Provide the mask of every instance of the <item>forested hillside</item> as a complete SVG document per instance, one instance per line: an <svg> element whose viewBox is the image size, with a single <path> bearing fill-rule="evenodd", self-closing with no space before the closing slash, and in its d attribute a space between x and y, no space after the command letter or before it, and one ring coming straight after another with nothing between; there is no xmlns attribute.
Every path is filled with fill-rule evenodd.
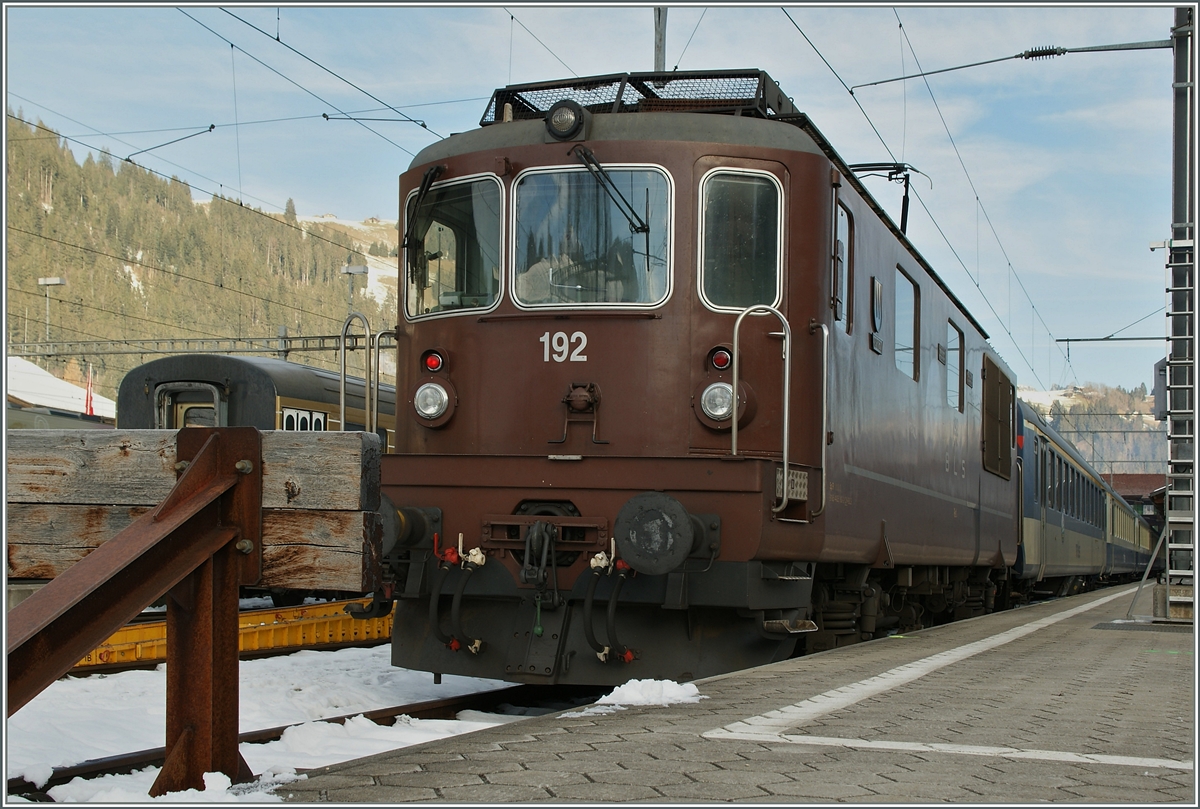
<svg viewBox="0 0 1200 809"><path fill-rule="evenodd" d="M367 264L366 254L388 256L391 247L373 242L359 243L334 226L298 221L290 199L283 214L265 213L219 195L196 205L190 186L176 178L168 179L108 154L78 162L64 139L10 111L7 121L8 138L6 295L8 343L40 342L46 338L46 288L38 286L39 277L62 277L67 285L50 287L50 340L125 340L158 338L275 337L283 325L291 335L337 334L347 314L348 280L340 271L345 264ZM79 383L91 362L98 392L113 399L124 372L154 356L109 354L34 360L57 375ZM392 327L397 313L393 292L383 302L356 293L354 307L365 314L374 329ZM337 355L304 354L292 359L336 368Z"/></svg>

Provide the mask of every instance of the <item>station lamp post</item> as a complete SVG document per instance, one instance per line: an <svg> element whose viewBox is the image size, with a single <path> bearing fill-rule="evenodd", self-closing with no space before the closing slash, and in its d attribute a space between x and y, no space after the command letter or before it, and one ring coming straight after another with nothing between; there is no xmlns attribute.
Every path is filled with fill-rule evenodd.
<svg viewBox="0 0 1200 809"><path fill-rule="evenodd" d="M61 277L43 277L38 279L38 285L44 287L45 291L46 307L46 318L45 322L46 328L46 334L45 338L46 342L50 342L50 319L49 296L49 290L51 286L61 286L66 285L66 279Z"/></svg>
<svg viewBox="0 0 1200 809"><path fill-rule="evenodd" d="M367 275L369 270L368 266L364 265L346 265L341 268L341 273L348 275L349 286L348 310L353 312L353 300L354 278L357 275Z"/></svg>

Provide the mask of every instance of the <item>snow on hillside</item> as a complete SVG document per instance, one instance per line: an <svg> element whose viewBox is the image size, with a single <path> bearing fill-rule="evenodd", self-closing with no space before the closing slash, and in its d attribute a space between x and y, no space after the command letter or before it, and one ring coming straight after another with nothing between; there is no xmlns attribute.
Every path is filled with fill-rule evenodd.
<svg viewBox="0 0 1200 809"><path fill-rule="evenodd" d="M308 225L318 225L340 230L354 240L355 246L363 251L363 257L368 268L368 282L364 291L356 286L356 293L369 295L382 305L389 293L398 298L398 262L396 257L366 255L366 251L372 242L378 242L394 249L398 242L397 221L381 219L373 217L362 222L341 219L332 214L314 216L297 216L298 222Z"/></svg>
<svg viewBox="0 0 1200 809"><path fill-rule="evenodd" d="M1086 391L1076 386L1072 386L1065 389L1042 391L1030 387L1018 386L1017 391L1018 398L1036 407L1044 413L1048 412L1054 402L1059 402L1063 408L1069 410L1072 406L1088 401Z"/></svg>

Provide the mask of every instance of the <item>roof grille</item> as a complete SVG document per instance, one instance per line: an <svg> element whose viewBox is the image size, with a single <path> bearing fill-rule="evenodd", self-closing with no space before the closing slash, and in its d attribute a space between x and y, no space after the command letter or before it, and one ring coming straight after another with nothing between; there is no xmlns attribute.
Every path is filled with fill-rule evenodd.
<svg viewBox="0 0 1200 809"><path fill-rule="evenodd" d="M571 100L594 113L679 112L699 112L740 115L764 118L795 114L796 109L774 81L761 70L736 70L719 72L694 72L628 73L508 86L495 91L479 125L486 126L503 121L505 104L511 104L513 120L542 119L553 104L563 100Z"/></svg>

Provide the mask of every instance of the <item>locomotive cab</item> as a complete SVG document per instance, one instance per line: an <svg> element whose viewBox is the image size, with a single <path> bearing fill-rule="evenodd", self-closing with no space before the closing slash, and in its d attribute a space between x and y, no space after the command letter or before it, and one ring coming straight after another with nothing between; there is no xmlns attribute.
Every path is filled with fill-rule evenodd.
<svg viewBox="0 0 1200 809"><path fill-rule="evenodd" d="M632 677L693 679L922 624L920 600L948 618L990 610L1000 575L1017 557L1011 375L986 344L986 336L815 128L764 72L628 74L504 88L495 92L479 129L442 140L419 153L400 181L402 241L395 453L382 458L382 485L389 499L425 516L386 556L398 599L392 662L410 668L532 682L620 683Z"/></svg>

